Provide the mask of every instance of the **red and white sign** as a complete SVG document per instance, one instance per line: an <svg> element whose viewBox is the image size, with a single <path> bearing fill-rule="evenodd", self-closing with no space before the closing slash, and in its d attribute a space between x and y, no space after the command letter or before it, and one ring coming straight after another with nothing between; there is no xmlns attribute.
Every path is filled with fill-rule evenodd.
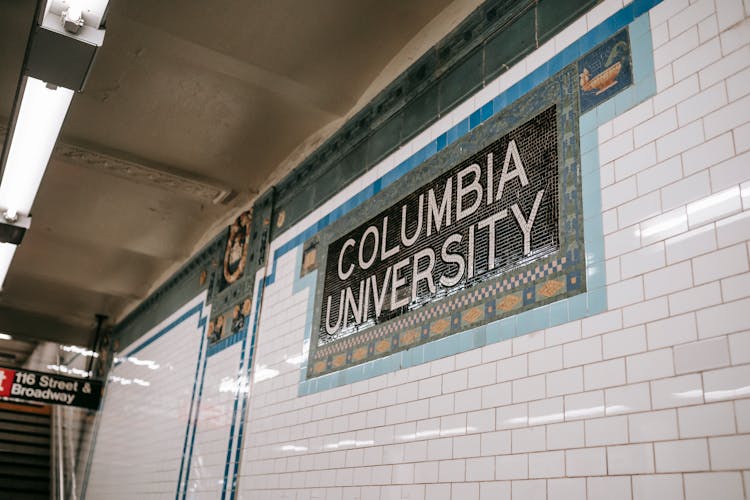
<svg viewBox="0 0 750 500"><path fill-rule="evenodd" d="M10 369L0 368L0 397L5 397L10 396L12 387L14 382L15 375L15 371Z"/></svg>

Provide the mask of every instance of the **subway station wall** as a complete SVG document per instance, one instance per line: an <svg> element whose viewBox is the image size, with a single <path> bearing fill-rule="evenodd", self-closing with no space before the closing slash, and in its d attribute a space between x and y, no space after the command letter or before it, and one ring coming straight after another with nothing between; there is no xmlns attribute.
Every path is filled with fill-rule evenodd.
<svg viewBox="0 0 750 500"><path fill-rule="evenodd" d="M120 325L113 340L114 356L84 487L86 498L411 499L620 499L745 498L750 491L750 133L750 2L739 0L609 0L581 8L504 68L487 66L491 27L466 54L482 53L480 77L425 125L409 125L411 104L400 106L398 140L371 157L371 165L353 178L342 177L310 207L290 202L289 184L267 194ZM457 221L461 203L445 205L455 218L436 239L415 240L413 252L439 252L450 232L460 235L465 265L462 280L452 281L457 268L441 267L444 286L429 286L429 277L400 296L393 272L399 258L369 267L367 255L384 254L408 237L395 230L400 222L412 234L420 192L428 214L430 197L446 193L449 177L455 198L463 180L467 192L481 188L481 208ZM497 268L479 265L469 274L468 254L489 264L488 224L498 224ZM362 306L363 293L374 300L389 283L388 299ZM511 199L492 188L505 178ZM359 244L367 230L377 245ZM370 134L366 148L377 146L379 134ZM440 79L437 88L457 86Z"/></svg>

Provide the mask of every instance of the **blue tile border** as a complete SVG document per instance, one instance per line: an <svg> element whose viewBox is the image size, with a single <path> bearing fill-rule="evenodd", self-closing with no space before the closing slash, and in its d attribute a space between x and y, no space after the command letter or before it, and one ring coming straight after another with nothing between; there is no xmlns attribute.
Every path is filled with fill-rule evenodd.
<svg viewBox="0 0 750 500"><path fill-rule="evenodd" d="M584 237L586 253L587 292L492 323L338 372L306 380L306 363L302 363L298 392L300 396L367 379L397 370L550 327L563 324L606 311L607 304L598 149L598 126L639 104L656 93L650 25L647 12L662 0L637 0L616 13L513 86L470 115L378 180L352 197L343 205L274 251L273 271L266 279L266 284L274 283L276 263L279 257L292 250L298 249L296 270L301 266L301 244L341 216L343 207L356 206L419 164L427 154L439 151L528 91L540 82L625 27L630 29L633 85L580 116L582 189L584 212ZM305 328L305 353L308 346L311 326L314 279L308 276L294 281L294 292L309 287L308 318Z"/></svg>
<svg viewBox="0 0 750 500"><path fill-rule="evenodd" d="M238 485L239 467L244 439L245 425L248 419L248 411L249 389L252 385L253 365L256 341L265 289L265 279L255 280L258 284L255 301L255 310L250 335L245 335L242 345L238 377L243 377L243 363L247 357L244 370L245 379L248 387L248 391L242 391L236 396L233 414L233 422L228 445L221 499L226 499L228 492L230 500L234 500L238 492ZM231 452L234 447L234 463L231 469L231 481L229 468L231 461ZM235 422L237 416L237 426L236 445L233 445ZM242 401L241 411L237 414L237 406L240 397ZM249 338L249 346L246 344ZM247 356L245 353L247 347Z"/></svg>
<svg viewBox="0 0 750 500"><path fill-rule="evenodd" d="M207 361L208 357L203 348L206 337L206 329L208 318L204 316L201 316L198 323L198 327L201 337L199 352L202 353L202 364L199 356L198 363L191 401L189 415L192 415L192 420L188 422L188 433L186 434L186 447L187 445L187 434L191 433L189 448L187 456L187 462L184 468L185 477L182 498L185 499L187 495L196 433L201 404L204 385ZM181 485L180 480L183 473L183 464L181 464L180 471L180 479L178 479L178 489L175 499L179 497L180 489ZM198 373L200 373L200 382L198 390L197 399L195 399L196 385L198 382ZM185 448L183 448L182 462L184 463L185 459ZM195 407L195 413L193 416L193 407Z"/></svg>
<svg viewBox="0 0 750 500"><path fill-rule="evenodd" d="M247 346L247 326L242 335L242 342L240 350L239 365L237 370L238 382L238 389L241 389L234 396L232 406L232 417L230 427L224 467L223 471L222 492L221 499L226 498L231 459L231 452L233 448L237 426L238 411L240 403L240 394L242 387L242 375L246 356L245 353ZM249 366L247 371L249 372Z"/></svg>
<svg viewBox="0 0 750 500"><path fill-rule="evenodd" d="M316 269L302 277L296 276L293 285L293 293L296 294L306 289L311 291L308 296L306 311L306 317L304 329L304 338L300 367L300 382L304 382L306 375L309 345L313 322L315 294L311 292L316 288L318 270ZM302 269L303 250L300 248L296 255L295 270Z"/></svg>
<svg viewBox="0 0 750 500"><path fill-rule="evenodd" d="M193 316L198 315L197 325L200 336L199 349L187 422L175 495L176 500L179 496L184 483L186 492L195 438L195 432L204 384L207 357L204 347L206 335L205 330L208 318L203 313L206 306L205 296L200 302L183 313L174 320L137 346L124 353L121 357L127 357L135 355ZM95 424L92 437L92 444L87 461L85 476L81 491L81 499L85 499L90 476L91 467L106 397L106 390ZM113 369L122 362L114 362Z"/></svg>
<svg viewBox="0 0 750 500"><path fill-rule="evenodd" d="M211 345L207 349L207 356L210 357L222 351L227 348L244 340L247 334L247 325L241 331L217 342Z"/></svg>

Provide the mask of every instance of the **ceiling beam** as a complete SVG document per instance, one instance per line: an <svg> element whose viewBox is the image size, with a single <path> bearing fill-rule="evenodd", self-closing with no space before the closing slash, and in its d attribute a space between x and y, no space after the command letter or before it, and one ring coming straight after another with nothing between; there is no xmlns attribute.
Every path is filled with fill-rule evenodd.
<svg viewBox="0 0 750 500"><path fill-rule="evenodd" d="M91 168L140 184L147 185L215 204L223 203L232 193L231 188L198 180L192 175L182 172L178 174L168 171L164 168L156 168L141 161L137 162L65 142L58 142L53 154L53 158L80 166Z"/></svg>
<svg viewBox="0 0 750 500"><path fill-rule="evenodd" d="M129 158L127 154L123 153L114 154L106 152L95 146L83 146L74 144L64 138L58 142L53 152L52 159L75 165L92 169L104 173L116 176L138 184L159 188L180 195L215 204L223 203L231 197L233 191L228 187L215 182L200 179L193 175L165 166ZM0 141L4 140L7 130L6 125L0 125Z"/></svg>
<svg viewBox="0 0 750 500"><path fill-rule="evenodd" d="M63 322L53 317L11 308L0 305L0 332L9 334L18 339L56 342L62 344L73 344L87 346L93 341L93 330L81 325L75 325Z"/></svg>

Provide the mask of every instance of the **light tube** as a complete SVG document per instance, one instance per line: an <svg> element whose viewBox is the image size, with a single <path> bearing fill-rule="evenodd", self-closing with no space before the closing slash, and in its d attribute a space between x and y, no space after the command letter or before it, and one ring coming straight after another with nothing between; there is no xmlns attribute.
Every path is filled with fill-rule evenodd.
<svg viewBox="0 0 750 500"><path fill-rule="evenodd" d="M62 87L50 88L40 80L28 76L26 82L16 123L11 140L9 152L0 184L0 208L12 218L20 213L28 216L73 96L73 91ZM3 267L7 253L3 251L0 261L0 271L7 270L7 266Z"/></svg>
<svg viewBox="0 0 750 500"><path fill-rule="evenodd" d="M1 290L17 247L10 243L0 243L0 290Z"/></svg>

